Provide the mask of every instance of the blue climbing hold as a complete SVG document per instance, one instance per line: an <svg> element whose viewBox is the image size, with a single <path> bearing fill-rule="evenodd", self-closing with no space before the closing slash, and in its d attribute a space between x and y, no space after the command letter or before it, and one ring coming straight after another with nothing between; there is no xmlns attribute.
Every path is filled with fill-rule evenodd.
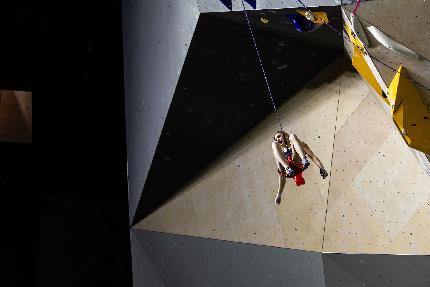
<svg viewBox="0 0 430 287"><path fill-rule="evenodd" d="M298 32L311 32L323 25L321 24L316 24L313 22L306 19L306 17L305 17L300 14L286 14L286 17L292 22Z"/></svg>

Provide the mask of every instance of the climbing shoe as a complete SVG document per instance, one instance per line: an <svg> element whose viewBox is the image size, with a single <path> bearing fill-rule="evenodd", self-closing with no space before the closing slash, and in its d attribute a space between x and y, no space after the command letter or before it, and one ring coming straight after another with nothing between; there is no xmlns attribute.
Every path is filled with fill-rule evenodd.
<svg viewBox="0 0 430 287"><path fill-rule="evenodd" d="M281 201L281 195L278 191L275 201L275 205L280 205Z"/></svg>
<svg viewBox="0 0 430 287"><path fill-rule="evenodd" d="M324 167L320 168L320 174L324 180L328 175L328 174Z"/></svg>

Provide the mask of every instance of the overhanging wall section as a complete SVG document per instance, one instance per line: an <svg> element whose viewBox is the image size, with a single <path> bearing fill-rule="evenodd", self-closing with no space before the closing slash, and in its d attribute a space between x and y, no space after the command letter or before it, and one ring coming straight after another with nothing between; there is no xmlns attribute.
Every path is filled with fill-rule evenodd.
<svg viewBox="0 0 430 287"><path fill-rule="evenodd" d="M332 174L327 180L322 180L317 167L313 164L305 173L306 185L296 188L291 180L287 181L283 202L278 208L274 203L278 181L275 164L270 145L274 130L277 126L276 120L272 115L249 133L190 184L176 197L137 224L134 228L232 241L323 252L388 254L429 254L429 238L430 178L421 168L419 161L397 132L395 125L387 115L379 98L370 91L366 83L357 73L349 71L337 76L338 64L334 63L279 109L286 130L295 133L310 146ZM326 205L330 180L328 207Z"/></svg>
<svg viewBox="0 0 430 287"><path fill-rule="evenodd" d="M323 180L319 174L319 169L313 164L305 173L306 185L296 188L293 181L288 179L281 207L275 206L274 202L278 181L278 176L271 148L272 136L278 128L275 116L271 114L268 118L247 134L236 144L222 155L176 197L137 224L135 228L224 240L315 251L321 251L329 179ZM318 156L329 171L333 145L339 89L341 89L341 100L339 109L342 114L337 121L346 121L350 114L363 98L359 86L366 88L365 83L351 72L339 73L344 59L340 58L337 62L333 63L279 109L286 131L296 133L299 138L306 142Z"/></svg>

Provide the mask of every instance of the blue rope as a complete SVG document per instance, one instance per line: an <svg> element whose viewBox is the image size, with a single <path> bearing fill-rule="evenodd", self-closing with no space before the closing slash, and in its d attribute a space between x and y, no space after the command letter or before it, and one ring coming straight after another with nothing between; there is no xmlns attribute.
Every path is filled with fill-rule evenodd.
<svg viewBox="0 0 430 287"><path fill-rule="evenodd" d="M241 0L246 19L249 29L254 46L259 63L261 68L266 85L268 92L277 120L280 127L281 131L283 131L283 129L282 125L276 105L273 97L269 83L267 77L262 61L258 47L255 38L245 7L243 0Z"/></svg>

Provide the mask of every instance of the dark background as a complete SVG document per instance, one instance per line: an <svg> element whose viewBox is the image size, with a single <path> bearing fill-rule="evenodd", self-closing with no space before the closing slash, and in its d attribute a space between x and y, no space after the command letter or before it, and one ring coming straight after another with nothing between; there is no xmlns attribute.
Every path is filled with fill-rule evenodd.
<svg viewBox="0 0 430 287"><path fill-rule="evenodd" d="M131 286L131 270L127 197L123 78L122 67L121 15L120 1L10 1L0 6L0 89L33 90L33 144L0 143L0 168L2 203L2 217L3 261L7 267L3 281L13 286Z"/></svg>
<svg viewBox="0 0 430 287"><path fill-rule="evenodd" d="M2 262L4 266L2 279L9 286L132 286L126 171L125 126L120 1L3 1L0 5L0 89L31 90L33 94L33 144L0 143L0 167ZM213 144L222 133L228 133L227 141L214 144L217 148L210 156L191 169L184 169L184 174L174 181L172 192L175 192L203 166L212 160L227 146L243 134L245 122L249 127L272 111L269 104L264 111L256 111L251 118L245 118L258 104L255 100L262 98L228 99L231 106L222 108L227 99L212 97L214 110L230 115L238 115L237 125L224 126L217 115L212 116L203 106L189 107L182 93L176 93L174 103L161 138L162 143L156 153L155 168L163 168L163 163L175 158L175 153L166 161L166 155L171 149L169 137L177 131L183 132L183 127L174 127L175 116L194 111L201 116L194 137L215 123L221 129L202 140ZM255 83L255 94L263 96L265 92L257 67L248 60L244 63L233 59L227 63L238 66L242 64L247 73L241 76L240 69L231 71L233 80L227 87L236 88L243 78ZM282 48L278 37L290 37L284 23L276 24L276 19L283 18L275 13L269 25L276 32L264 34L259 41L262 49ZM412 264L420 273L424 275L428 257L420 257L418 263L407 262L396 269L390 269L385 256L379 256L378 267L389 271L385 278L405 270ZM352 274L367 273L358 269L369 266L360 264L368 257L355 256L349 264L345 255L332 255L326 256L330 264L351 266ZM216 46L194 51L203 51L203 55L195 54L198 60L206 57L215 64L223 65L212 51L225 48ZM277 69L285 64L276 59L268 68L275 77L284 78L284 69ZM171 195L167 194L155 200L148 206L140 209L141 215L151 210ZM212 76L209 92L215 87L225 87L225 79ZM240 15L231 13L230 24L222 24L239 30ZM340 50L324 43L317 52L323 54L329 49L333 58ZM178 87L190 86L185 73ZM328 273L328 283L339 279L336 273ZM249 42L242 52L252 58ZM201 68L193 65L187 56L186 69ZM280 86L274 88L275 93L286 91ZM219 45L219 41L206 41L210 45ZM404 257L394 256L395 260L404 260ZM336 40L331 39L327 42L336 45ZM320 42L317 36L309 41ZM317 62L311 59L308 68ZM383 278L378 272L374 272L378 279ZM193 87L198 91L202 82ZM201 94L193 93L194 100ZM309 50L308 57L316 53ZM258 17L252 22L257 25ZM416 257L406 257L411 261ZM317 64L324 66L324 61Z"/></svg>
<svg viewBox="0 0 430 287"><path fill-rule="evenodd" d="M33 94L33 144L0 143L0 180L2 196L2 231L8 280L14 286L55 286L132 286L127 193L124 101L120 1L85 1L79 0L35 3L28 1L14 1L0 6L0 33L2 41L0 48L0 89L31 90ZM161 138L160 150L157 148L155 167L150 173L162 168L171 149L168 132L183 138L184 127L173 124L179 119L196 124L188 130L191 139L197 138L214 147L213 151L200 153L209 156L181 170L170 190L159 186L155 189L172 191L157 198L146 191L148 206L138 212L145 214L166 200L194 175L263 118L272 111L250 41L247 28L240 23L242 15L231 13L229 19L206 14L199 23L198 30L202 36L208 28L214 36L221 26L229 33L217 36L230 37L228 42L215 37L201 38L190 47L192 57L188 57L178 87L190 87L192 99L184 98L178 89ZM282 30L287 23L276 22L281 16L275 13L270 20L271 30L279 26L282 31L270 32L261 27L255 31L265 59L270 59L266 70L274 77L272 83L279 83L273 89L279 103L293 93L340 53L336 40L331 39L333 45L312 46L316 43L296 42L285 49L281 41L293 42L296 36L288 34L295 29ZM293 74L300 75L295 86L282 87L283 79L290 79ZM284 58L301 49L306 52L303 58ZM189 101L196 103L204 89L205 100L190 108ZM149 186L156 186L159 179L156 172L151 177ZM193 68L206 73L195 73L202 77L191 81ZM179 148L183 155L188 152L186 143ZM260 15L254 14L253 24L258 25ZM189 117L191 110L196 110L197 118ZM303 67L299 70L290 67L295 64ZM290 69L279 68L288 63ZM173 153L171 163L177 164ZM323 39L328 31L321 30Z"/></svg>

